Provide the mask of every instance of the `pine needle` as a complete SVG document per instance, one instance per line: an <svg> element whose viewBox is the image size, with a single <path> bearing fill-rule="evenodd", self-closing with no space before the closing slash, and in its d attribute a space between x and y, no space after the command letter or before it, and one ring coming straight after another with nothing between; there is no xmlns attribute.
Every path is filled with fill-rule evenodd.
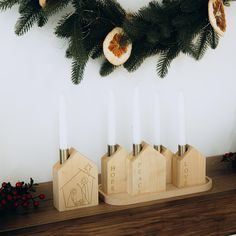
<svg viewBox="0 0 236 236"><path fill-rule="evenodd" d="M108 76L110 74L115 70L116 66L112 65L109 61L105 60L100 69L100 75L104 77L104 76Z"/></svg>

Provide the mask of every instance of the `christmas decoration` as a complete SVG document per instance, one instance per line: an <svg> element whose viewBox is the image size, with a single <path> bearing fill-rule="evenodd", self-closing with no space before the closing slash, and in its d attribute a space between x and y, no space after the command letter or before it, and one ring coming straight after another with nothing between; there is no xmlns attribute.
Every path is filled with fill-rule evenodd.
<svg viewBox="0 0 236 236"><path fill-rule="evenodd" d="M117 66L124 64L129 58L131 53L132 48L132 44L126 41L123 29L119 27L117 27L113 29L106 37L103 44L103 49L104 55L109 62L114 65Z"/></svg>
<svg viewBox="0 0 236 236"><path fill-rule="evenodd" d="M236 153L228 152L230 153L226 153L223 155L222 162L226 162L230 163L232 168L235 170L236 170Z"/></svg>
<svg viewBox="0 0 236 236"><path fill-rule="evenodd" d="M119 65L123 65L130 73L139 68L145 59L151 56L158 55L157 68L158 75L161 77L166 77L171 62L181 53L188 55L197 60L201 59L208 48L216 49L218 43L219 37L225 33L226 29L226 23L224 9L224 5L229 7L229 2L234 0L164 0L160 3L155 0L150 2L148 6L141 8L137 13L128 13L114 0L96 0L92 1L88 0L29 0L25 1L17 0L0 0L0 10L6 10L17 4L19 5L19 9L20 17L16 24L15 31L17 35L22 35L28 31L35 23L40 27L44 26L47 22L49 17L59 12L70 4L73 8L72 12L63 17L56 28L55 34L59 37L68 40L68 47L66 51L66 56L72 60L72 79L73 83L78 84L82 80L84 71L89 58L95 59L99 57L104 58L100 71L101 76L107 76L116 69Z"/></svg>
<svg viewBox="0 0 236 236"><path fill-rule="evenodd" d="M209 19L211 24L214 29L219 35L223 36L226 30L226 20L225 16L224 5L222 0L209 0L208 8L209 14Z"/></svg>
<svg viewBox="0 0 236 236"><path fill-rule="evenodd" d="M42 8L45 8L46 6L46 0L39 0L39 3Z"/></svg>
<svg viewBox="0 0 236 236"><path fill-rule="evenodd" d="M36 190L35 189L35 188L37 184L33 184L35 183L31 177L30 182L31 183L18 182L13 186L9 183L3 182L0 189L0 213L4 211L4 212L12 210L15 210L21 207L26 208L27 208L31 205L35 206L33 207L37 207L40 205L40 201L38 200L42 200L46 199L44 194L39 194L35 195Z"/></svg>

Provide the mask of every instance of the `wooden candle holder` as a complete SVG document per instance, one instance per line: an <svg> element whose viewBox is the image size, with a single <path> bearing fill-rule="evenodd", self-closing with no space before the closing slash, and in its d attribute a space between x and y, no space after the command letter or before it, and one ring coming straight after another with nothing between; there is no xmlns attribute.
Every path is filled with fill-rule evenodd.
<svg viewBox="0 0 236 236"><path fill-rule="evenodd" d="M130 195L134 195L146 193L161 192L166 190L166 160L164 156L160 152L156 151L153 147L143 142L141 152L137 156L133 156L133 153L130 154L127 159L127 191Z"/></svg>
<svg viewBox="0 0 236 236"><path fill-rule="evenodd" d="M180 157L177 152L173 157L173 183L176 187L181 188L197 185L202 185L206 183L206 158L197 150L191 146L187 144L187 150L185 154L181 157Z"/></svg>
<svg viewBox="0 0 236 236"><path fill-rule="evenodd" d="M126 192L127 184L127 178L126 167L127 157L129 154L127 150L122 147L118 145L117 144L117 149L115 153L111 156L108 156L108 154L106 154L102 157L101 162L101 183L103 191L107 194L111 194L123 192Z"/></svg>
<svg viewBox="0 0 236 236"><path fill-rule="evenodd" d="M161 153L164 157L165 155L166 161L166 183L168 184L172 183L172 166L173 158L174 154L170 150L163 146L161 146Z"/></svg>
<svg viewBox="0 0 236 236"><path fill-rule="evenodd" d="M190 146L188 146L188 150L183 157L176 156L178 154L172 155L172 152L165 148L163 148L161 153L157 151L149 145L143 142L143 148L139 155L135 156L131 153L128 157L126 166L127 170L127 191L119 193L105 193L101 185L99 187L100 197L107 203L113 205L127 205L150 201L157 200L191 194L207 191L212 188L212 181L205 173L205 158L197 150ZM167 176L169 177L169 182L171 178L173 183L166 183ZM185 181L186 177L186 172L188 172L187 181ZM172 167L172 179L170 172ZM167 168L170 171L166 174ZM172 160L172 165L170 164L170 160ZM197 181L192 179L196 177Z"/></svg>
<svg viewBox="0 0 236 236"><path fill-rule="evenodd" d="M72 210L80 208L98 205L98 169L96 165L77 151L72 148L69 153L70 155L69 159L65 161L65 163L61 164L58 162L54 165L53 170L53 192L54 204L55 208L59 211L65 211Z"/></svg>

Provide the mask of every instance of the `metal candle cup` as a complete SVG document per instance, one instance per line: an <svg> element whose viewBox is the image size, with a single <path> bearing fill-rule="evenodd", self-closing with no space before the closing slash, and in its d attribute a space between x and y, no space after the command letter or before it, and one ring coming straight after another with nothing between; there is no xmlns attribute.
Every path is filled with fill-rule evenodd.
<svg viewBox="0 0 236 236"><path fill-rule="evenodd" d="M61 149L59 150L60 156L60 164L64 164L65 162L69 157L69 149Z"/></svg>
<svg viewBox="0 0 236 236"><path fill-rule="evenodd" d="M178 145L178 154L179 156L183 156L187 150L187 145Z"/></svg>
<svg viewBox="0 0 236 236"><path fill-rule="evenodd" d="M154 149L158 151L159 152L163 151L162 150L162 145L154 145Z"/></svg>
<svg viewBox="0 0 236 236"><path fill-rule="evenodd" d="M117 145L108 145L108 156L112 156L117 150Z"/></svg>
<svg viewBox="0 0 236 236"><path fill-rule="evenodd" d="M142 149L142 145L140 144L133 144L133 156L137 156L141 151Z"/></svg>

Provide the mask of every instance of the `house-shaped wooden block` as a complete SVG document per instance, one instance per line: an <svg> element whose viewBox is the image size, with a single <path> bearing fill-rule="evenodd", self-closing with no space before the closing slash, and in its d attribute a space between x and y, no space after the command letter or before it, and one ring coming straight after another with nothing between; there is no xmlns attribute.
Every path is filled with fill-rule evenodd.
<svg viewBox="0 0 236 236"><path fill-rule="evenodd" d="M165 155L166 161L166 182L167 184L171 184L172 182L172 166L173 158L174 154L168 149L166 147L162 146L161 151L161 153L164 157Z"/></svg>
<svg viewBox="0 0 236 236"><path fill-rule="evenodd" d="M53 170L53 188L54 206L60 211L65 211L70 210L97 205L98 203L98 169L96 165L91 161L75 150L76 149L71 149L69 159L65 163L61 164L59 162L54 165Z"/></svg>
<svg viewBox="0 0 236 236"><path fill-rule="evenodd" d="M191 146L187 144L187 151L182 157L178 156L177 152L173 157L173 177L172 179L175 186L180 188L192 186L197 185L205 184L206 180L206 158L197 150Z"/></svg>
<svg viewBox="0 0 236 236"><path fill-rule="evenodd" d="M161 153L157 151L151 146L145 143L142 143L142 150L137 156L133 156L133 153L130 154L127 159L127 192L132 195L147 193L161 192L166 190L166 159Z"/></svg>
<svg viewBox="0 0 236 236"><path fill-rule="evenodd" d="M127 150L122 147L117 145L117 149L115 153L112 156L104 155L101 160L101 177L102 191L107 194L122 193L127 191L127 173L126 164L127 158L129 154Z"/></svg>

